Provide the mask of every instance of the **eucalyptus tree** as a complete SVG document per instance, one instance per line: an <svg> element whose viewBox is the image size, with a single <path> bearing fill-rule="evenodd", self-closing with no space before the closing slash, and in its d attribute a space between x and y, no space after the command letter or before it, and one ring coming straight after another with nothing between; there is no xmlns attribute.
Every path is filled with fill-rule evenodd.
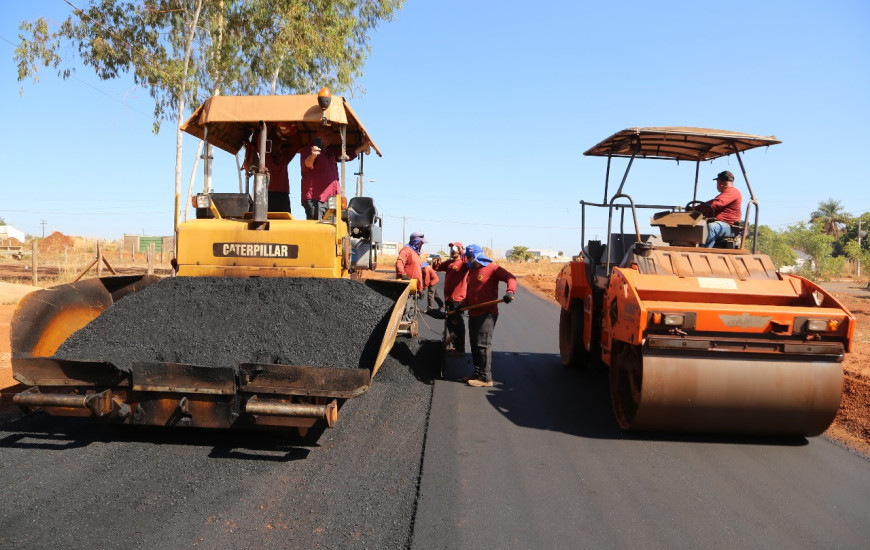
<svg viewBox="0 0 870 550"><path fill-rule="evenodd" d="M159 133L162 121L173 120L176 128L175 213L178 217L181 184L182 138L180 127L190 109L211 95L314 92L324 82L339 93L352 88L370 51L369 35L381 21L391 21L405 0L134 0L123 2L111 0L90 0L85 8L76 8L59 26L51 26L45 18L22 22L15 55L19 81L30 79L37 82L42 68L54 69L61 78L69 78L79 62L105 80L130 75L137 86L147 88L154 102L153 132ZM63 59L64 46L71 46L78 53Z"/></svg>

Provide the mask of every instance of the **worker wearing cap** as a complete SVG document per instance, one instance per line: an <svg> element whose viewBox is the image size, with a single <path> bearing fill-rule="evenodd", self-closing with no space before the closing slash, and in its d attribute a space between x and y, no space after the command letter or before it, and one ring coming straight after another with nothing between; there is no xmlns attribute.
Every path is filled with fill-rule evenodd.
<svg viewBox="0 0 870 550"><path fill-rule="evenodd" d="M506 304L512 301L517 287L517 280L512 274L486 257L480 245L471 244L465 250L467 272L467 291L465 303L469 314L469 332L473 363L476 371L466 380L469 385L475 387L493 387L491 368L492 356L492 337L498 316L498 304L492 304L475 308L469 307L499 299L499 282L506 282L507 290L502 299Z"/></svg>
<svg viewBox="0 0 870 550"><path fill-rule="evenodd" d="M732 233L731 225L741 219L742 194L734 186L734 174L729 171L721 171L716 178L718 195L712 200L696 205L693 209L701 212L709 218L715 218L712 221L708 220L708 235L704 246L712 249L717 239L731 237Z"/></svg>
<svg viewBox="0 0 870 550"><path fill-rule="evenodd" d="M427 305L427 309L424 313L440 312L441 308L443 307L444 303L438 292L437 285L440 280L432 265L424 261L421 265L423 277L423 284L426 290L428 300Z"/></svg>
<svg viewBox="0 0 870 550"><path fill-rule="evenodd" d="M291 205L289 195L289 186L288 165L298 151L301 144L298 137L296 126L291 123L280 122L269 124L267 128L268 136L271 143L271 149L266 153L264 166L268 172L268 190L267 209L271 212L291 212ZM245 143L245 159L243 170L247 172L256 171L259 165L258 152L259 139L255 139Z"/></svg>
<svg viewBox="0 0 870 550"><path fill-rule="evenodd" d="M466 335L465 324L462 314L459 309L466 296L468 267L462 260L465 249L461 242L457 241L449 244L450 259L442 262L436 258L433 262L433 268L437 271L445 272L444 290L446 311L446 320L448 331L452 338L452 349L447 350L450 355L459 356L464 355L466 347Z"/></svg>
<svg viewBox="0 0 870 550"><path fill-rule="evenodd" d="M422 245L427 242L422 232L413 232L410 237L408 242L399 252L395 266L396 274L397 279L408 280L413 279L417 281L417 291L421 293L424 287L423 284L422 265L420 256L422 249Z"/></svg>

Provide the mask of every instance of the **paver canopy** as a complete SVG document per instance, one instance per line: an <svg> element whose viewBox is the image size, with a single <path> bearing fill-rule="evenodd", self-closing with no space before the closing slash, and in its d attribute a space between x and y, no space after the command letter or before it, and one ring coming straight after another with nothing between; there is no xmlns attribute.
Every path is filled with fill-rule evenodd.
<svg viewBox="0 0 870 550"><path fill-rule="evenodd" d="M367 136L378 156L383 156L346 100L340 96L333 96L329 107L324 111L319 107L316 94L303 95L241 96L214 96L205 101L182 126L182 130L201 139L205 136L205 128L208 124L208 143L234 154L240 150L253 127L260 122L294 122L303 137L313 139L325 116L328 123L347 126L347 148L353 148L363 143Z"/></svg>

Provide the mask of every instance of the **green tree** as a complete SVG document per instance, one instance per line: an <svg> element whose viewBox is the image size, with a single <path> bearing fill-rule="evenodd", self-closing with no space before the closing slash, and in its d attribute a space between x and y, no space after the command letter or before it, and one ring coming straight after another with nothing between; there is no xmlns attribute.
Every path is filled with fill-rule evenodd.
<svg viewBox="0 0 870 550"><path fill-rule="evenodd" d="M220 94L293 93L314 92L324 82L339 94L351 88L369 52L369 34L382 20L391 20L405 0L159 0L139 1L91 0L86 8L75 11L55 29L43 18L21 23L21 40L15 51L19 82L29 78L38 81L41 68L55 69L61 78L68 78L74 70L72 59L62 59L59 52L69 44L84 66L91 67L100 79L113 79L131 73L135 84L147 88L154 102L154 133L159 132L162 120L173 119L176 129L176 169L175 178L176 212L178 216L181 185L182 135L180 128L190 105L198 105L208 96Z"/></svg>
<svg viewBox="0 0 870 550"><path fill-rule="evenodd" d="M0 226L3 226L7 225L4 218L2 217L0 217Z"/></svg>
<svg viewBox="0 0 870 550"><path fill-rule="evenodd" d="M833 247L835 240L833 236L823 232L821 225L808 226L802 222L788 228L784 235L789 244L810 256L811 260L803 265L799 273L811 279L828 279L837 275L845 263L846 257L833 257Z"/></svg>
<svg viewBox="0 0 870 550"><path fill-rule="evenodd" d="M863 242L860 246L857 240L849 240L844 247L844 253L849 259L855 262L859 262L863 266L868 266L870 263L870 252L863 247Z"/></svg>
<svg viewBox="0 0 870 550"><path fill-rule="evenodd" d="M787 238L783 233L775 231L767 226L762 225L758 227L758 244L757 248L758 252L769 256L777 269L795 264L797 260L797 254ZM752 227L746 232L747 236L746 248L750 250L753 248L754 229Z"/></svg>
<svg viewBox="0 0 870 550"><path fill-rule="evenodd" d="M839 239L842 226L850 222L851 218L847 213L843 212L842 202L832 199L820 202L817 210L811 213L810 218L811 223L819 225L824 233L831 235L836 239Z"/></svg>
<svg viewBox="0 0 870 550"><path fill-rule="evenodd" d="M534 254L529 251L528 247L522 246L515 246L507 252L507 258L510 260L520 262L524 262L534 258Z"/></svg>

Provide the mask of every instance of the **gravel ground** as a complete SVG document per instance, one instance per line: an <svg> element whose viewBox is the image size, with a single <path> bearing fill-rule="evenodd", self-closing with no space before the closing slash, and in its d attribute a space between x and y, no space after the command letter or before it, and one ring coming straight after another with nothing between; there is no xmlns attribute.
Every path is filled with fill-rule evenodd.
<svg viewBox="0 0 870 550"><path fill-rule="evenodd" d="M408 548L415 511L423 446L431 398L431 377L437 367L438 342L400 339L376 376L369 392L342 405L337 426L305 439L289 439L277 433L216 431L166 428L131 429L105 426L81 419L34 415L0 428L0 474L5 495L0 506L0 548L110 548L165 547L237 548Z"/></svg>
<svg viewBox="0 0 870 550"><path fill-rule="evenodd" d="M91 323L70 337L57 352L57 358L109 361L128 373L133 361L156 361L236 368L242 361L340 368L372 368L394 302L358 282L341 279L177 277L165 279L119 301Z"/></svg>

